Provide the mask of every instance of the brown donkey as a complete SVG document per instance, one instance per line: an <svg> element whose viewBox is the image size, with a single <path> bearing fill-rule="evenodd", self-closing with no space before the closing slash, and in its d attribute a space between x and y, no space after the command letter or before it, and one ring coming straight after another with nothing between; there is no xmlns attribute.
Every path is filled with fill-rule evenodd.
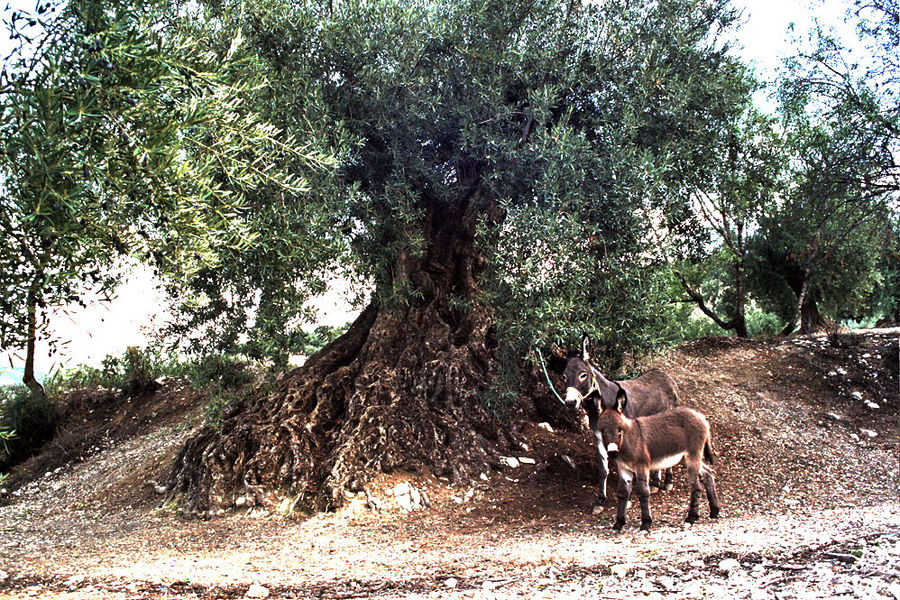
<svg viewBox="0 0 900 600"><path fill-rule="evenodd" d="M684 460L691 485L690 505L686 521L693 524L699 517L699 506L702 489L705 489L710 507L710 518L717 518L720 511L713 474L703 461L704 456L711 465L713 460L709 423L702 414L690 408L680 407L654 415L630 419L623 414L628 401L626 390L619 388L614 408L604 408L598 418L596 426L610 459L616 460L619 476L618 491L618 511L614 529L621 530L626 521L626 512L633 481L640 503L642 519L641 530L649 530L652 522L649 507L649 476L651 470L670 468Z"/></svg>
<svg viewBox="0 0 900 600"><path fill-rule="evenodd" d="M586 334L582 340L581 353L569 357L564 374L566 385L565 405L576 410L581 406L586 412L598 454L599 482L599 493L593 508L595 514L602 511L607 497L606 484L609 473L608 456L596 425L598 415L604 409L615 407L617 391L624 388L630 400L624 410L624 416L631 419L651 415L672 409L678 405L677 386L670 376L661 371L653 369L634 379L621 381L609 380L591 363L589 338ZM651 472L650 486L667 490L672 488L672 469L665 469L665 482L660 484L660 474L656 469Z"/></svg>

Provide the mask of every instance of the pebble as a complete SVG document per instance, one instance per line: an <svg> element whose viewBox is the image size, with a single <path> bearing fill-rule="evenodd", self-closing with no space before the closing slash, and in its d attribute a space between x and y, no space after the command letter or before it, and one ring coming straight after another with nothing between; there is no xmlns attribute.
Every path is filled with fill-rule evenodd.
<svg viewBox="0 0 900 600"><path fill-rule="evenodd" d="M723 572L729 573L737 569L740 569L740 565L739 561L733 558L728 558L719 562L718 569Z"/></svg>
<svg viewBox="0 0 900 600"><path fill-rule="evenodd" d="M269 590L265 587L257 583L255 583L250 586L244 597L251 598L256 598L261 599L268 598L270 594Z"/></svg>
<svg viewBox="0 0 900 600"><path fill-rule="evenodd" d="M520 463L518 459L514 457L501 457L500 460L501 463L511 468L516 468L520 466Z"/></svg>
<svg viewBox="0 0 900 600"><path fill-rule="evenodd" d="M458 584L458 580L455 578L451 577L447 579L446 579L444 583L446 587L452 589L456 588Z"/></svg>

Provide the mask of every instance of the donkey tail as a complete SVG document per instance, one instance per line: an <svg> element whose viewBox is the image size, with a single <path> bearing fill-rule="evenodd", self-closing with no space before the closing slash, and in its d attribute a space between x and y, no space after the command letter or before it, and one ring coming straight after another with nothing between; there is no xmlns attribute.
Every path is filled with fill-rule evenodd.
<svg viewBox="0 0 900 600"><path fill-rule="evenodd" d="M707 439L706 443L705 441L703 452L705 461L709 464L714 464L714 457L712 445L710 439Z"/></svg>

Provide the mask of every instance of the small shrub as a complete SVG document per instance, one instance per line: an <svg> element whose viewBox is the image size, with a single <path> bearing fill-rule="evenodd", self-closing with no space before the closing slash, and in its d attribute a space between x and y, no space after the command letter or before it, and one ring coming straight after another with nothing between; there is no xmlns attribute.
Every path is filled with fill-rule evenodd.
<svg viewBox="0 0 900 600"><path fill-rule="evenodd" d="M243 393L235 391L222 391L212 395L211 399L204 409L204 416L207 424L215 430L220 432L228 413L247 395Z"/></svg>
<svg viewBox="0 0 900 600"><path fill-rule="evenodd" d="M252 384L254 379L253 374L246 362L236 357L221 355L210 355L202 358L197 362L186 367L186 373L191 384L196 389L211 388L225 390L236 390Z"/></svg>
<svg viewBox="0 0 900 600"><path fill-rule="evenodd" d="M0 450L0 469L23 460L35 450L52 438L55 432L58 415L56 403L47 397L43 398L36 396L23 385L0 387L0 431L6 432Z"/></svg>
<svg viewBox="0 0 900 600"><path fill-rule="evenodd" d="M754 305L751 305L745 315L746 323L749 337L773 337L779 335L785 324L779 316L773 313L764 311Z"/></svg>

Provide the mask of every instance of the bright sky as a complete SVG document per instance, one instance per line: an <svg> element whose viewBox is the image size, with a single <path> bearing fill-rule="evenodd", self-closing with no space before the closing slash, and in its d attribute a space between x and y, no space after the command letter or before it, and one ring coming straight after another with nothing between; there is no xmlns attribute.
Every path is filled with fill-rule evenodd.
<svg viewBox="0 0 900 600"><path fill-rule="evenodd" d="M157 289L147 271L135 271L118 292L118 299L106 304L95 304L86 309L68 309L55 316L52 324L57 337L70 341L59 354L49 359L46 344L36 353L37 371L45 372L60 364L71 366L81 363L96 365L108 354L121 354L127 346L147 344L153 331L166 319L164 294ZM814 17L824 24L852 32L842 21L849 4L843 0L733 0L735 6L744 10L744 24L736 37L743 48L740 53L745 59L756 64L759 76L764 80L771 80L782 59L792 53L791 37L805 38ZM332 293L315 303L320 309L320 324L342 325L352 317L348 304L340 293ZM19 355L0 355L0 383L10 383L11 372L5 378L1 369L11 360L17 368L25 363ZM0 34L0 56L6 56L10 48L8 36ZM33 8L34 1L13 0L12 6ZM787 33L792 22L796 25L793 33ZM758 100L765 103L762 95Z"/></svg>

